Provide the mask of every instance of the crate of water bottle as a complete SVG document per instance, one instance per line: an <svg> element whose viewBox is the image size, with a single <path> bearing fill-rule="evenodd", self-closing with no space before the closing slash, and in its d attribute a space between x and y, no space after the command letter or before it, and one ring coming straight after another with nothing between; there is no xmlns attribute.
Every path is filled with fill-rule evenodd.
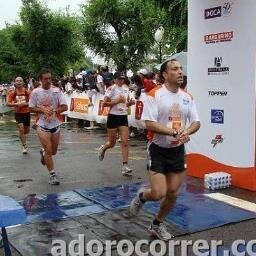
<svg viewBox="0 0 256 256"><path fill-rule="evenodd" d="M219 171L221 172L217 172L206 174L205 174L204 178L204 182L205 188L212 190L227 188L231 186L231 184L232 178L230 174L223 172Z"/></svg>

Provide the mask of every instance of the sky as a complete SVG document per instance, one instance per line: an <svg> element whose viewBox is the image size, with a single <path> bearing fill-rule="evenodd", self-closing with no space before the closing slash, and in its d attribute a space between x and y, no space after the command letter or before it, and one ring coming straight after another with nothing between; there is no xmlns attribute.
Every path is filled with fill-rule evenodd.
<svg viewBox="0 0 256 256"><path fill-rule="evenodd" d="M7 22L11 24L15 23L15 21L19 21L19 13L21 6L21 0L0 0L0 29L4 28L5 26L5 22ZM67 7L69 7L70 12L76 12L80 9L79 4L83 4L87 1L85 0L41 0L46 3L50 9L55 10L66 10Z"/></svg>

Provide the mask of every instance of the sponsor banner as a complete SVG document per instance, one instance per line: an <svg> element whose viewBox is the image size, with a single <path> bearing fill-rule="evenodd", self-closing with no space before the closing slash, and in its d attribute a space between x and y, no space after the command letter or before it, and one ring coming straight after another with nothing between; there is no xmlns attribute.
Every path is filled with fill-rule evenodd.
<svg viewBox="0 0 256 256"><path fill-rule="evenodd" d="M68 104L68 110L64 114L71 118L81 119L91 121L95 121L98 123L105 124L107 121L107 117L111 107L103 107L103 102L104 96L99 93L95 93L92 97L92 101L93 105L89 106L90 101L88 96L85 92L79 93L75 92L71 94L65 94L65 97ZM145 100L146 94L142 92L140 99L135 101L135 105L128 108L128 116L129 126L135 127L139 129L145 129L145 123L141 119L144 104L143 101ZM134 98L133 93L130 93L130 98Z"/></svg>
<svg viewBox="0 0 256 256"><path fill-rule="evenodd" d="M201 127L198 133L191 136L191 143L187 143L187 153L200 155L212 160L217 163L228 166L245 169L246 168L255 168L256 149L255 144L256 133L255 129L256 123L256 81L255 76L256 64L255 60L256 44L256 25L255 21L256 5L256 0L247 0L245 5L243 0L233 0L229 1L221 0L199 0L195 1L188 1L188 65L188 91L192 94L195 99L201 122ZM205 171L213 166L204 167ZM241 131L246 131L241 137ZM252 32L248 33L248 28Z"/></svg>
<svg viewBox="0 0 256 256"><path fill-rule="evenodd" d="M74 118L82 119L90 121L93 121L93 112L91 107L89 107L90 100L86 93L80 93L74 92L70 95L66 94L66 99L68 103L69 101L68 110L66 113L69 117Z"/></svg>
<svg viewBox="0 0 256 256"><path fill-rule="evenodd" d="M89 100L88 98L71 98L70 109L70 111L81 113L83 113L88 114L88 110Z"/></svg>

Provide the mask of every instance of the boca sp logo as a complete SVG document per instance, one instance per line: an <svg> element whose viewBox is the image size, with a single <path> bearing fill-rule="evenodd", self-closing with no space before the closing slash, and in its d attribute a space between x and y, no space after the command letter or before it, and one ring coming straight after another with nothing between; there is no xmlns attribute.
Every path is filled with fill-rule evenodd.
<svg viewBox="0 0 256 256"><path fill-rule="evenodd" d="M225 16L223 17L228 16L230 15L232 11L232 7L233 3L231 2L225 2L222 6L212 7L214 8L205 9L204 14L204 18L206 19L210 19Z"/></svg>

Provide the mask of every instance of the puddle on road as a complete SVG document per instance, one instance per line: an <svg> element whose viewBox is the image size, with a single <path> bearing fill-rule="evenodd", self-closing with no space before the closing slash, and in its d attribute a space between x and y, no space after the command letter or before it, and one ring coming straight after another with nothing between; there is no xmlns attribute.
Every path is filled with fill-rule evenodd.
<svg viewBox="0 0 256 256"><path fill-rule="evenodd" d="M17 183L21 183L31 181L33 181L33 179L15 179L17 180L12 180Z"/></svg>

